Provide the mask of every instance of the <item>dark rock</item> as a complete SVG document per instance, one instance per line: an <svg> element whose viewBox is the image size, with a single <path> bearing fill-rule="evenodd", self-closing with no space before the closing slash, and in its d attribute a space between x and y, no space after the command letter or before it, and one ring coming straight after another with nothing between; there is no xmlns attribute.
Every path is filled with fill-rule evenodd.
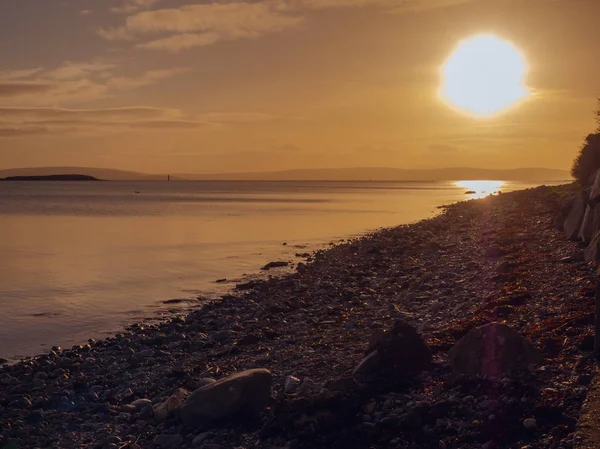
<svg viewBox="0 0 600 449"><path fill-rule="evenodd" d="M589 200L588 200L590 205L594 205L600 202L600 170L599 170L595 173L594 178L594 180L590 190Z"/></svg>
<svg viewBox="0 0 600 449"><path fill-rule="evenodd" d="M177 448L181 446L183 442L183 437L178 434L161 434L163 435L158 435L154 438L153 443L155 446L169 448Z"/></svg>
<svg viewBox="0 0 600 449"><path fill-rule="evenodd" d="M396 377L413 376L430 367L432 355L430 350L421 337L414 328L404 321L397 321L392 329L379 335L371 341L365 357L355 369L353 375L357 377L367 376L375 374L384 374Z"/></svg>
<svg viewBox="0 0 600 449"><path fill-rule="evenodd" d="M568 199L564 205L561 208L554 221L554 226L559 230L564 230L564 225L567 218L572 208L575 201L578 197L578 194Z"/></svg>
<svg viewBox="0 0 600 449"><path fill-rule="evenodd" d="M578 238L587 205L588 197L588 191L582 191L574 200L571 208L564 222L564 231L568 239L577 240Z"/></svg>
<svg viewBox="0 0 600 449"><path fill-rule="evenodd" d="M579 239L588 244L593 238L595 234L598 230L598 213L600 212L600 208L596 208L594 203L593 205L588 205L585 212L578 236Z"/></svg>
<svg viewBox="0 0 600 449"><path fill-rule="evenodd" d="M492 259L497 259L501 257L506 253L502 248L497 245L492 245L487 248L486 253L486 257Z"/></svg>
<svg viewBox="0 0 600 449"><path fill-rule="evenodd" d="M589 244L585 251L585 262L600 262L600 230L594 237Z"/></svg>
<svg viewBox="0 0 600 449"><path fill-rule="evenodd" d="M267 264L261 269L264 270L268 270L272 268L283 267L285 267L289 265L289 262L281 261L275 261Z"/></svg>
<svg viewBox="0 0 600 449"><path fill-rule="evenodd" d="M180 415L183 423L189 426L203 424L216 420L229 418L243 411L255 413L269 404L271 400L271 385L272 377L270 372L265 369L254 369L238 373L197 389L185 400L180 409Z"/></svg>
<svg viewBox="0 0 600 449"><path fill-rule="evenodd" d="M532 364L540 364L542 357L538 350L533 347L531 343L514 330L504 324L498 323L493 323L473 329L456 343L449 353L450 362L454 370L461 373L486 375L495 377L516 369L522 369Z"/></svg>

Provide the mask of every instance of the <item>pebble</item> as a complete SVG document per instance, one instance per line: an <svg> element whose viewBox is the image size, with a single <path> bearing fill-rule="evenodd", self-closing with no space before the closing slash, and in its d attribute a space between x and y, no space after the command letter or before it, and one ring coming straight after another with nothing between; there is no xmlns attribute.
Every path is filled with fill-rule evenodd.
<svg viewBox="0 0 600 449"><path fill-rule="evenodd" d="M532 430L530 429L534 429L537 427L537 423L535 419L533 418L528 418L523 421L523 426L527 429Z"/></svg>

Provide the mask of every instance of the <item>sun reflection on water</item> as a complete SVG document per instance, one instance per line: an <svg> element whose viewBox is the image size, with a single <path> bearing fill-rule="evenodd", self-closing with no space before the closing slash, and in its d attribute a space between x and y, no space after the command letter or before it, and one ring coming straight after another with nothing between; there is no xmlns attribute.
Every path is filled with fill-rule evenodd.
<svg viewBox="0 0 600 449"><path fill-rule="evenodd" d="M460 187L467 189L466 193L469 199L476 199L483 198L492 194L496 193L506 184L502 181L486 180L464 180L462 181L458 181L454 183L455 186Z"/></svg>

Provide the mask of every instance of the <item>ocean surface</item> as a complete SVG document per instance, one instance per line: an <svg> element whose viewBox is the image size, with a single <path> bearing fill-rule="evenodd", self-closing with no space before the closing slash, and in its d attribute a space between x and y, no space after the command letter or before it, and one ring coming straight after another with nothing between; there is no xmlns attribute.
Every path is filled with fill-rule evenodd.
<svg viewBox="0 0 600 449"><path fill-rule="evenodd" d="M536 186L541 183L504 183L500 181L425 182L282 182L206 181L116 182L0 182L0 356L11 360L44 352L54 345L66 347L85 342L90 337L101 338L139 320L156 319L198 305L197 297L216 297L228 291L238 282L265 274L259 268L273 260L300 261L294 254L325 247L330 243L380 228L413 222L439 213L437 206L486 195L499 190L504 192ZM164 302L174 299L190 300L174 304ZM268 274L281 273L286 269L275 269ZM214 282L226 278L227 282Z"/></svg>

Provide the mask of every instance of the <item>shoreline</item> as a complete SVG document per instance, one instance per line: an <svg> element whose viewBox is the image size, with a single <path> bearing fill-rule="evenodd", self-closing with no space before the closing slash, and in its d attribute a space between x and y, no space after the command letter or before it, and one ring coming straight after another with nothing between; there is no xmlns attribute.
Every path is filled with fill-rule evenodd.
<svg viewBox="0 0 600 449"><path fill-rule="evenodd" d="M22 447L44 447L49 440L59 447L136 447L123 445L135 437L137 447L152 447L155 435L181 435L181 447L284 447L294 440L299 447L343 447L343 443L360 441L366 447L443 447L501 447L549 447L548 438L572 448L574 428L593 367L589 345L593 300L592 269L579 260L580 248L551 227L560 204L555 192L569 189L541 187L447 206L440 215L409 225L382 229L314 253L313 263L298 264L297 271L279 278L261 280L190 313L185 319L175 318L156 325L137 325L112 338L0 368L0 430L0 444L12 440ZM367 391L351 398L349 406L358 417L337 423L334 434L327 427L311 434L303 429L270 430L258 445L249 446L261 433L229 424L212 431L200 446L192 445L198 432L183 429L175 416L166 421L142 420L127 404L145 397L158 404L180 386L192 391L201 377L221 377L248 368L268 368L274 376L274 390L281 400L285 376L294 375L306 383L308 378L318 385L347 376L361 359L373 331L390 327L398 316L405 319L420 331L434 354L435 368L421 376L416 384L400 391ZM545 368L506 379L465 379L449 371L446 353L456 340L475 326L503 319L534 342L546 357ZM522 428L522 420L537 414L539 426L533 433ZM295 414L275 409L271 418L289 424ZM433 418L433 406L445 401L452 406L447 413ZM71 429L81 416L87 417L81 430ZM488 252L493 245L503 249L491 258ZM494 427L504 427L508 435L496 435ZM334 411L339 404L334 401L327 406ZM517 406L507 404L518 397Z"/></svg>

